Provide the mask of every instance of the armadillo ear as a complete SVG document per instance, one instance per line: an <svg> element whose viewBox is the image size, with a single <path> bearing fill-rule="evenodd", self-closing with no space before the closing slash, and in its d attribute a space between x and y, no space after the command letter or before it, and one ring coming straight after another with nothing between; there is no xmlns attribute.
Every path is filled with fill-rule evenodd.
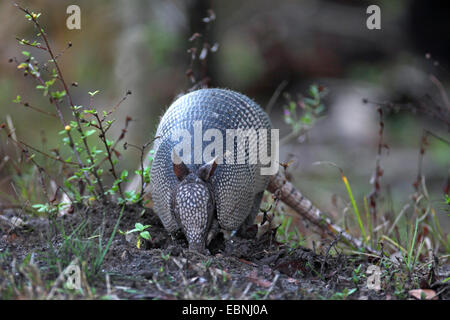
<svg viewBox="0 0 450 320"><path fill-rule="evenodd" d="M205 164L201 167L198 170L198 175L202 180L207 181L208 181L210 177L214 174L214 170L215 171L217 166L218 156L217 156L209 162Z"/></svg>
<svg viewBox="0 0 450 320"><path fill-rule="evenodd" d="M174 172L177 177L179 181L181 181L189 174L189 170L182 160L177 154L174 149L172 153L173 168Z"/></svg>

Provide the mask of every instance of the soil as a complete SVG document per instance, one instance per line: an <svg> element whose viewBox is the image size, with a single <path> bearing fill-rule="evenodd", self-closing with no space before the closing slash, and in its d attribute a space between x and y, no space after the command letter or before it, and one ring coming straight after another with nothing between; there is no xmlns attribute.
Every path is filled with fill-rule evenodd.
<svg viewBox="0 0 450 320"><path fill-rule="evenodd" d="M267 233L258 239L245 239L235 236L226 241L221 234L208 246L210 254L206 255L188 251L185 239L181 236L172 239L166 232L157 216L149 209L136 206L126 207L123 211L118 206L111 205L88 208L78 208L72 213L55 219L29 218L23 226L12 228L9 224L0 222L0 297L4 297L7 281L11 286L11 280L7 275L14 278L17 284L24 275L17 271L24 262L36 265L44 282L53 282L59 274L75 257L74 243L85 245L83 269L87 277L86 285L95 293L94 298L145 299L401 299L408 298L408 290L430 287L430 277L436 277L436 268L448 268L448 266L439 266L413 274L407 274L388 259L376 259L361 255L351 255L324 249L318 252L302 247L292 248L276 242L272 233ZM126 235L116 232L99 270L92 270L91 264L100 254L98 244L105 248L122 211L122 216L117 229L124 231L133 229L136 221L148 226L152 238L141 243L140 250L136 246L136 234ZM374 264L382 267L381 290L376 291L367 287L368 276L367 268ZM439 299L450 299L450 291L441 283L431 288L436 292L440 292ZM67 292L61 289L55 297L66 298ZM18 213L12 211L3 216L9 219ZM64 234L73 236L69 242L65 241ZM86 298L86 290L83 295L73 297Z"/></svg>

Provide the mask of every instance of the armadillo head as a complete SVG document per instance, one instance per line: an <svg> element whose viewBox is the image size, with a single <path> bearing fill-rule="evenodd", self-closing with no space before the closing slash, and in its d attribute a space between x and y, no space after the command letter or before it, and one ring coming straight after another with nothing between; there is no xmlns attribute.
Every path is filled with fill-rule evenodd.
<svg viewBox="0 0 450 320"><path fill-rule="evenodd" d="M210 177L212 176L217 165L216 159L202 166L196 172L192 172L178 157L173 166L175 174L180 182L177 187L173 199L173 212L188 241L190 250L204 252L206 239L208 233L215 213L215 203L210 181Z"/></svg>

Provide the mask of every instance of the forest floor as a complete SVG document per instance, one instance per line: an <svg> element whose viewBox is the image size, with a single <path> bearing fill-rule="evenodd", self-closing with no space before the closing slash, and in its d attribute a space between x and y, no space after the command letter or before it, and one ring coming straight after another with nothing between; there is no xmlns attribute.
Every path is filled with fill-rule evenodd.
<svg viewBox="0 0 450 320"><path fill-rule="evenodd" d="M13 226L5 220L0 221L0 299L24 298L83 299L227 299L411 299L410 289L425 288L428 283L437 283L432 289L439 294L439 299L450 299L450 291L443 283L439 284L439 274L449 272L449 265L434 264L429 268L408 272L403 265L388 258L375 258L360 254L352 255L333 250L323 250L319 253L307 248L299 247L293 248L276 242L273 234L267 233L259 239L245 239L234 237L230 241L218 236L209 246L210 256L187 251L187 242L181 238L173 240L164 229L159 219L151 210L136 206L121 208L113 205L76 209L73 213L53 219L31 218ZM81 261L81 290L74 290L67 286L61 272L73 261ZM148 227L152 239L143 241L139 249L136 245L136 233L125 235L124 231L133 229L137 221ZM369 289L367 284L370 277L366 270L374 264L381 269L381 290ZM14 210L3 216L13 221Z"/></svg>

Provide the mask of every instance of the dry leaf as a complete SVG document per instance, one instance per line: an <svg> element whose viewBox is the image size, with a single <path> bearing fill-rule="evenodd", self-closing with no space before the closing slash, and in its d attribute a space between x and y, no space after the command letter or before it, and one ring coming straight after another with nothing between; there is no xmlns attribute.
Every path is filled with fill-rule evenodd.
<svg viewBox="0 0 450 320"><path fill-rule="evenodd" d="M246 264L256 267L258 265L254 263L244 259L241 258L238 260Z"/></svg>
<svg viewBox="0 0 450 320"><path fill-rule="evenodd" d="M437 300L436 292L434 290L428 289L415 289L409 291L409 295L417 299L422 300Z"/></svg>
<svg viewBox="0 0 450 320"><path fill-rule="evenodd" d="M253 278L249 278L249 280L259 286L267 288L271 287L272 283L272 282L265 279Z"/></svg>
<svg viewBox="0 0 450 320"><path fill-rule="evenodd" d="M259 286L267 288L271 286L272 284L272 282L265 279L261 279L257 277L257 271L255 268L253 271L248 274L247 278L252 282Z"/></svg>

